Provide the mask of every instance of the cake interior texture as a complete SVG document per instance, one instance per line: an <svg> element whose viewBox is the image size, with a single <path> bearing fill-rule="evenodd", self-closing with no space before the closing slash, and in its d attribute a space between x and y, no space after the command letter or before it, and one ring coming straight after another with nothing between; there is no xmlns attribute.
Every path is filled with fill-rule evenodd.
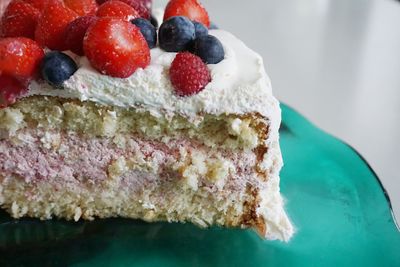
<svg viewBox="0 0 400 267"><path fill-rule="evenodd" d="M35 96L22 99L12 106L0 111L0 204L15 218L27 216L45 219L56 217L72 220L117 217L136 218L148 221L191 222L202 227L213 225L256 229L264 237L276 224L266 222L270 216L278 216L268 206L281 201L278 190L279 182L278 174L281 166L280 153L272 153L279 148L278 144L266 145L265 140L269 137L268 121L259 114L237 115L205 115L201 121L193 122L179 115L170 118L158 117L146 112L54 97ZM286 217L282 217L283 224L291 225ZM271 186L276 193L270 194Z"/></svg>

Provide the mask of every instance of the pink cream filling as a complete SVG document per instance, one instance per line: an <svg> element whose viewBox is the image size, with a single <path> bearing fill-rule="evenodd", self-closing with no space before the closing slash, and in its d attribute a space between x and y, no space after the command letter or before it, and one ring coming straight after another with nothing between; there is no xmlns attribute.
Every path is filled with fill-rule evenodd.
<svg viewBox="0 0 400 267"><path fill-rule="evenodd" d="M146 162L152 162L158 166L158 174L152 174L145 171L131 171L123 175L126 184L134 187L138 186L142 187L144 183L158 183L156 179L179 179L179 174L170 170L171 166L178 161L183 161L180 157L180 147L191 153L195 151L203 153L209 158L220 156L229 160L235 168L235 173L228 176L224 189L242 189L248 184L259 184L255 169L256 157L252 151L232 151L220 149L216 150L194 141L184 138L172 140L167 144L154 140L147 140L142 137L132 135L126 136L126 146L123 150L114 143L112 138L85 138L79 135L71 133L64 133L58 136L55 147L50 147L42 142L46 137L45 132L37 129L26 129L18 132L19 139L0 139L0 173L3 178L18 176L24 178L25 182L29 183L37 181L48 181L52 183L86 183L97 184L108 179L108 169L110 164L122 157L129 159L141 155ZM217 189L204 178L200 182L202 186L209 187L212 192ZM50 132L50 136L58 134Z"/></svg>

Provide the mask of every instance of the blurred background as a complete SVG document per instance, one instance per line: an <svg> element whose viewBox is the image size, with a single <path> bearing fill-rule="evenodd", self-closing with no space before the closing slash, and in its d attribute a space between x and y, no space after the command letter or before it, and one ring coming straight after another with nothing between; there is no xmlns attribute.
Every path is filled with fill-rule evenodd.
<svg viewBox="0 0 400 267"><path fill-rule="evenodd" d="M355 147L366 159L377 173L389 193L397 219L400 220L400 29L400 2L393 0L232 0L200 0L209 12L212 20L221 28L233 33L245 42L248 46L262 55L276 95L281 101L293 107L319 127ZM168 1L155 1L160 7Z"/></svg>

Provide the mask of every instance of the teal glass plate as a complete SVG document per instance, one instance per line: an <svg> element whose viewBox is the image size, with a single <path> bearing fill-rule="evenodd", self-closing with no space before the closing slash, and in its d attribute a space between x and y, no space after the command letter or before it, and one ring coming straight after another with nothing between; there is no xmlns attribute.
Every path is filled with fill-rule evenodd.
<svg viewBox="0 0 400 267"><path fill-rule="evenodd" d="M116 219L74 223L58 220L44 222L32 219L13 220L4 212L0 213L0 266L201 266L375 266L400 266L400 233L392 216L389 199L376 175L362 157L349 146L316 128L293 110L283 104L283 124L281 128L281 143L285 164L281 177L281 189L287 201L286 208L297 230L296 234L289 243L262 240L252 230L237 230L216 228L200 229L190 224L146 223L134 220Z"/></svg>

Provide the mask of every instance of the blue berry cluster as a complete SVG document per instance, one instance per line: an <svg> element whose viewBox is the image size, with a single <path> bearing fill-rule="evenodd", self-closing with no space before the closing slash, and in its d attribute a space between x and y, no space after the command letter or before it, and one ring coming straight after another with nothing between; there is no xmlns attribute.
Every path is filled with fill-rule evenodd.
<svg viewBox="0 0 400 267"><path fill-rule="evenodd" d="M163 22L159 29L159 44L162 49L168 52L174 52L189 51L198 56L207 64L216 64L222 61L225 57L225 53L221 42L215 37L208 34L208 29L203 24L189 20L187 17L181 16L175 16Z"/></svg>

